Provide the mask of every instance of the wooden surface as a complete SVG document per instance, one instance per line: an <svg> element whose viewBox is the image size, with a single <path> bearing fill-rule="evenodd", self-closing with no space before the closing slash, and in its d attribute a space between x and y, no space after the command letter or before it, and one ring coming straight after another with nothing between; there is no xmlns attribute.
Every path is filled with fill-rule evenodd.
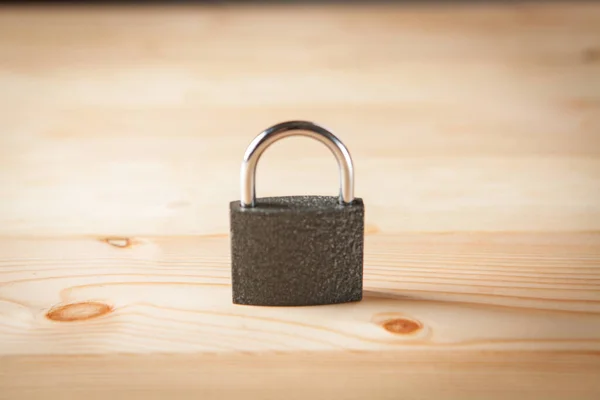
<svg viewBox="0 0 600 400"><path fill-rule="evenodd" d="M387 232L407 231L594 230L600 226L600 135L600 7L593 4L574 5L459 6L220 8L115 8L8 9L0 12L0 102L2 134L0 138L0 235L102 234L107 235L156 235L214 234L228 232L228 202L239 198L238 178L241 156L252 138L268 126L287 119L309 119L331 128L349 147L357 167L357 193L368 204L368 222ZM337 165L325 147L300 137L276 144L265 155L258 170L258 194L337 193Z"/></svg>
<svg viewBox="0 0 600 400"><path fill-rule="evenodd" d="M229 252L227 236L199 237L137 238L129 242L91 238L6 239L1 242L0 341L0 383L6 398L65 398L96 389L91 398L142 396L159 399L170 395L266 398L379 398L562 398L593 399L600 393L600 233L509 233L409 234L369 234L366 238L365 299L359 303L319 307L279 308L236 306L231 304Z"/></svg>
<svg viewBox="0 0 600 400"><path fill-rule="evenodd" d="M598 399L600 390L600 6L592 3L554 3L520 5L241 7L119 7L1 8L0 22L0 399L138 398L405 399ZM293 309L243 307L231 305L227 202L238 198L239 163L246 145L261 129L285 119L310 119L330 127L350 147L357 169L357 194L366 202L365 300L354 304ZM258 195L338 192L335 161L324 147L307 140L289 139L268 150L258 170Z"/></svg>

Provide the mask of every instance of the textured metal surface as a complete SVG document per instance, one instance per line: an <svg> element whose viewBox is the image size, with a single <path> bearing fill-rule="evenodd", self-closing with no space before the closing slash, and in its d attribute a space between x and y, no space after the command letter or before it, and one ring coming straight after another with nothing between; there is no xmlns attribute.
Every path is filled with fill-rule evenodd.
<svg viewBox="0 0 600 400"><path fill-rule="evenodd" d="M361 198L348 205L340 205L336 196L288 196L257 199L256 208L243 208L239 201L230 202L233 303L240 304L274 306L292 306L330 304L362 300L364 217L364 206Z"/></svg>

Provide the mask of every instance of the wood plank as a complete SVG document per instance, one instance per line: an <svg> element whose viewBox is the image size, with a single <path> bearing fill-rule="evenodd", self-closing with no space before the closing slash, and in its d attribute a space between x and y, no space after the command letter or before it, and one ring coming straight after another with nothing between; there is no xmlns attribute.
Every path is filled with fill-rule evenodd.
<svg viewBox="0 0 600 400"><path fill-rule="evenodd" d="M136 395L158 398L166 393L182 395L237 396L244 392L251 398L279 398L289 390L291 398L331 398L333 392L344 398L395 398L402 392L406 397L485 398L592 398L599 393L600 352L600 233L534 233L372 234L367 235L365 269L365 299L358 303L318 307L282 308L236 306L231 303L228 236L108 238L86 237L58 238L4 238L0 243L0 383L9 398L40 398L46 396L74 396L94 390L92 397ZM310 377L315 385L299 384Z"/></svg>
<svg viewBox="0 0 600 400"><path fill-rule="evenodd" d="M266 354L254 355L206 354L184 355L178 354L146 356L130 355L38 357L3 358L0 367L1 399L74 399L84 397L88 399L138 399L191 398L237 399L242 398L266 400L315 398L321 400L340 398L352 400L373 399L395 400L400 398L409 400L425 398L463 400L492 399L564 399L595 400L600 391L598 354L582 354L574 352L474 352L432 351L415 353L409 350L398 350L390 352L364 353Z"/></svg>
<svg viewBox="0 0 600 400"><path fill-rule="evenodd" d="M136 7L3 7L0 12L0 399L158 398L377 399L597 399L600 395L600 22L600 5L588 1L516 4L240 7L218 6ZM332 128L351 149L357 172L357 194L366 202L365 299L359 303L307 308L257 308L231 305L227 202L238 198L238 169L245 146L263 128L286 119L310 119ZM337 193L336 163L325 148L308 140L288 139L267 152L258 171L258 194Z"/></svg>
<svg viewBox="0 0 600 400"><path fill-rule="evenodd" d="M0 173L0 235L172 235L227 233L227 203L238 198L238 168L245 148L257 132L284 119L310 119L330 127L346 142L354 157L357 173L357 194L366 200L369 223L387 231L600 230L600 78L600 5L589 2L447 6L263 7L4 8L0 14ZM258 195L338 192L335 162L326 149L311 141L291 139L278 144L266 154L258 170Z"/></svg>

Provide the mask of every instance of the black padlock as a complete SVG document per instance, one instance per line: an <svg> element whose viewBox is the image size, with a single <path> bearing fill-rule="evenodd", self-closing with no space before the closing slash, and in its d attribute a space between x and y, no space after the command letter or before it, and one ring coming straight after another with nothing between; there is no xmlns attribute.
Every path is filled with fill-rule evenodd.
<svg viewBox="0 0 600 400"><path fill-rule="evenodd" d="M230 202L230 220L233 304L272 306L297 306L331 304L362 300L363 274L364 208L362 199L354 198L354 176L352 159L347 149L339 139L326 129L310 122L302 121L291 121L276 125L265 130L252 141L245 154L241 169L241 201ZM294 135L306 136L324 143L336 157L340 171L340 196L296 196L255 198L255 172L258 161L264 150L277 140Z"/></svg>

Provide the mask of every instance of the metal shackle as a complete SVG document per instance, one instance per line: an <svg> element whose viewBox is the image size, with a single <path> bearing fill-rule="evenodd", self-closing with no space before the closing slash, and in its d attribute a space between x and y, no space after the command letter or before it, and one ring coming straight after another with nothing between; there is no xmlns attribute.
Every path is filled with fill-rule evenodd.
<svg viewBox="0 0 600 400"><path fill-rule="evenodd" d="M270 145L279 140L291 136L306 136L317 140L327 146L335 157L338 163L340 174L340 188L339 201L342 205L351 203L354 199L354 174L353 163L349 151L337 137L325 128L308 121L288 121L273 126L260 133L250 144L245 153L241 168L241 207L254 207L256 202L255 184L256 166L262 154Z"/></svg>

